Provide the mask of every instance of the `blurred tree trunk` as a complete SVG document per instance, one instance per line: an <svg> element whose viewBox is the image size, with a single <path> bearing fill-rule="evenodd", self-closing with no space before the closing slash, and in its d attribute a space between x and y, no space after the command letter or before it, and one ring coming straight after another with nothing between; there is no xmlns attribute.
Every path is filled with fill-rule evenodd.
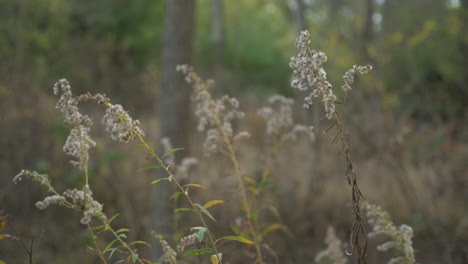
<svg viewBox="0 0 468 264"><path fill-rule="evenodd" d="M461 0L460 4L460 8L462 9L461 15L462 13L462 33L466 37L462 38L461 48L464 60L463 61L464 68L463 85L463 90L466 91L468 90L468 66L467 68L468 62L468 38L466 34L468 34L468 0Z"/></svg>
<svg viewBox="0 0 468 264"><path fill-rule="evenodd" d="M330 17L329 21L332 21L336 19L338 14L338 12L340 8L342 5L342 0L329 0L327 1L329 10Z"/></svg>
<svg viewBox="0 0 468 264"><path fill-rule="evenodd" d="M297 34L298 37L302 31L307 29L306 16L306 6L303 0L294 0L296 1L295 20L296 20L295 23Z"/></svg>
<svg viewBox="0 0 468 264"><path fill-rule="evenodd" d="M374 31L374 27L373 16L375 12L375 0L366 0L365 5L365 15L364 23L361 35L361 64L365 65L369 64L374 67L374 72L377 72L380 67L379 62L375 57L376 47L376 43ZM377 90L371 87L364 92L364 96L373 113L380 117L380 100L377 93Z"/></svg>
<svg viewBox="0 0 468 264"><path fill-rule="evenodd" d="M192 64L192 47L194 27L194 18L195 0L166 0L166 5L164 31L162 47L162 63L159 108L159 134L158 145L162 137L169 137L174 148L183 147L186 149L177 153L175 162L179 162L184 154L188 153L189 143L189 121L191 116L189 107L190 105L190 88L185 82L182 74L176 71L176 66L180 64ZM168 182L161 182L154 185L152 218L154 230L161 234L170 234L173 214L170 199L169 199L172 194L172 185ZM155 257L159 257L162 252L154 250ZM162 148L158 146L157 150L159 155L163 152ZM161 175L158 177L165 177L168 175Z"/></svg>
<svg viewBox="0 0 468 264"><path fill-rule="evenodd" d="M363 61L367 61L368 63L375 64L373 57L370 53L370 49L373 44L374 46L374 37L373 16L375 11L374 0L366 0L365 9L365 16L362 34L361 45L361 54L363 58Z"/></svg>
<svg viewBox="0 0 468 264"><path fill-rule="evenodd" d="M223 30L224 26L223 5L223 0L213 0L212 13L212 31L213 61L213 68L215 79L216 81L220 81L220 75L222 72L223 63L222 59L224 38L224 34Z"/></svg>

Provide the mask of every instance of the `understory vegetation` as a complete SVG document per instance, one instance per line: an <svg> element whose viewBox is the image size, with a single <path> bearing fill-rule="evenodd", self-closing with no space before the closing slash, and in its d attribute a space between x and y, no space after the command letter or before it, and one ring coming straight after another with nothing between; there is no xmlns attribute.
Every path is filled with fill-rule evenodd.
<svg viewBox="0 0 468 264"><path fill-rule="evenodd" d="M324 53L310 49L309 33L303 30L296 42L297 55L291 58L290 65L293 74L292 87L310 93L305 95L303 108L320 105L321 121L326 123L326 128L320 124L296 123L294 115L295 100L281 95L273 95L267 101L267 105L251 112L255 117L250 117L241 111L242 107L236 98L226 95L219 97L214 96L215 83L209 80L205 81L188 65L179 65L177 69L192 87L193 112L198 121L197 129L204 142L195 145L197 157L185 157L178 163L174 157L184 152L183 146L172 147L170 138L165 138L160 142L151 142L145 134L142 124L131 116L121 105L113 103L106 95L87 93L75 96L67 79L60 79L53 87L54 94L60 97L55 107L61 111L68 133L62 150L74 159L70 163L77 168L71 174L55 175L64 171L50 169L50 176L38 170L23 170L13 178L15 184L29 179L41 185L46 196L35 203L37 208L43 210L58 206L75 212L65 217L75 218L81 227L73 230L78 234L62 229L67 235L87 238L82 247L87 248L90 260L82 262L122 263L304 263L289 244L301 229L293 223L305 223L310 220L282 214L285 208L283 203L297 195L305 195L314 198L315 192L301 193L299 178L310 178L306 182L315 186L312 190L322 189L323 195L331 188L344 195L335 198L342 207L334 207L333 203L321 205L330 208L321 212L315 204L313 214L301 213L300 217L342 213L337 228L324 222L316 228L327 232L317 232L325 241L324 249L314 252L314 263L373 263L368 256L375 251L391 251L383 258L388 263L415 264L418 251L413 248L413 228L406 224L396 225L389 214L381 207L373 204L373 198L367 196L362 187L367 179L360 177L358 170L361 164L354 161L354 149L365 143L366 139L352 138L343 119L348 113L346 107L353 98L348 96L358 75L372 71L372 66L353 66L343 76L342 93L329 82L324 67L327 57ZM118 193L117 204L97 200L105 187L95 188L103 170L113 170L114 162L92 162L100 157L91 149L99 148L99 155L119 161L119 167L128 161L108 155L90 135L93 119L80 110L84 103L96 104L104 113L100 122L112 140L134 145L130 155L139 155L140 161L129 169L129 181L144 181L138 188L150 188L151 184L169 183L174 192L169 203L174 205L174 233L171 237L147 229L143 238L136 238L142 233L121 224L135 221L132 206L118 200L130 198L133 193ZM300 162L311 163L316 157L311 146L320 142L328 142L332 162L323 166L333 164L344 178L337 177L349 186L332 182L320 183L316 175L305 174L296 168ZM19 233L1 234L1 238L18 240L31 262L56 262L53 256L39 256L43 245L31 241L30 246ZM262 129L257 131L241 123L250 118L261 118ZM14 230L15 220L5 216L1 218L0 232L4 232L8 221ZM163 253L159 259L151 259L150 253L154 246L162 247ZM257 140L263 141L262 151L252 151L247 147ZM108 185L126 185L117 178L107 177ZM306 241L298 242L301 247L311 247ZM164 150L159 157L156 147ZM349 231L336 233L336 228ZM295 219L287 224L284 218ZM305 208L306 204L299 204L297 208ZM329 175L335 174L331 165ZM201 174L211 176L198 179ZM70 181L70 176L78 180ZM61 181L60 188L55 183ZM119 211L128 216L120 216Z"/></svg>

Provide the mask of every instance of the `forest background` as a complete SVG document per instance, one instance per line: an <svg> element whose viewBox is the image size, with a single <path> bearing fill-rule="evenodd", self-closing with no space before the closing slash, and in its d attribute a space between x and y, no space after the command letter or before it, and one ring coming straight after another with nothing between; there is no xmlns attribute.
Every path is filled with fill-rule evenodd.
<svg viewBox="0 0 468 264"><path fill-rule="evenodd" d="M345 121L349 129L362 192L367 199L386 208L397 222L413 226L417 260L421 263L468 263L468 89L468 1L462 0L198 0L171 20L164 1L144 0L133 1L117 0L78 1L72 0L0 0L0 172L0 209L10 216L19 234L27 240L45 230L36 258L37 263L93 263L97 258L86 251L89 235L70 212L61 209L38 211L33 204L43 196L44 191L31 184L14 185L11 179L24 167L51 174L59 187L76 185L81 180L79 171L71 167L62 153L62 146L69 131L55 107L56 98L51 94L54 82L63 77L69 80L76 94L89 91L105 93L142 122L149 141L157 146L161 124L172 115L162 114L160 99L164 96L163 79L170 74L182 76L164 62L165 21L171 21L175 27L185 27L191 40L185 48L186 54L201 76L216 80L215 94L229 94L238 98L247 117L238 125L253 134L240 157L245 173L257 175L265 147L263 141L265 123L255 112L266 104L268 96L279 93L296 99L295 114L297 122L326 129L327 123L320 121L323 114L301 109L303 95L291 88L290 58L295 55L294 41L301 30L308 29L311 35L311 47L329 55L325 67L332 83L342 84L342 74L355 64L372 64L375 71L360 79L347 99ZM265 199L277 212L274 217L285 229L271 235L271 246L283 263L312 263L315 254L323 248L326 226L333 225L342 240L348 240L351 221L349 194L343 175L344 168L337 163L340 149L318 135L311 145L302 139L286 147L266 187L269 194ZM98 144L90 167L93 185L108 212L121 212L118 223L131 229L130 237L148 240L154 220L155 193L145 174L139 171L148 162L133 144L116 144L105 138L102 130L93 135ZM196 197L217 197L227 200L235 193L221 162L217 163L202 157L202 164L192 177L209 188L209 193L195 193ZM26 255L15 241L0 241L0 260L21 264ZM201 157L201 139L193 120L186 118L188 144L174 146L186 148L186 152ZM235 204L228 204L213 210L221 223L232 223L240 211ZM386 254L370 252L371 263L383 263ZM215 227L217 234L229 233L229 225ZM181 218L176 224L185 225L188 220ZM89 113L98 111L89 105Z"/></svg>

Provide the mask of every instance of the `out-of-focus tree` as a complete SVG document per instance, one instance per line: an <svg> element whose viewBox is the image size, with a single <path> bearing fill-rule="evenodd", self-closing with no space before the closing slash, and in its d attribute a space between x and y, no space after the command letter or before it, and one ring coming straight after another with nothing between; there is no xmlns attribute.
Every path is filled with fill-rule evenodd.
<svg viewBox="0 0 468 264"><path fill-rule="evenodd" d="M190 88L186 83L181 73L176 71L177 65L188 64L192 64L192 49L194 26L195 1L177 0L167 0L164 25L164 31L162 51L162 64L159 106L159 143L164 136L170 139L174 147L185 147L185 155L190 147L189 136L189 132L192 128L188 125L191 117L190 106ZM166 182L154 185L153 206L153 216L154 230L161 234L171 233L170 226L173 214L170 199L172 192L170 183ZM176 162L180 161L183 155L178 154ZM163 151L162 148L157 148L159 152ZM161 254L161 250L155 253Z"/></svg>
<svg viewBox="0 0 468 264"><path fill-rule="evenodd" d="M212 7L212 31L213 61L213 65L215 77L215 80L218 80L222 71L223 46L224 34L224 19L223 0L213 0Z"/></svg>

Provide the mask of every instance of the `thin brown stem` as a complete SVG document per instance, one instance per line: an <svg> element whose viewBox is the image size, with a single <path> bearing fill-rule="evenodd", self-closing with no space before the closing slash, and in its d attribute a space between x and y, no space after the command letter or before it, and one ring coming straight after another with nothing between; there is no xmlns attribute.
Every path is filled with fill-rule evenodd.
<svg viewBox="0 0 468 264"><path fill-rule="evenodd" d="M105 226L107 230L110 230L111 232L118 241L119 241L123 248L127 250L130 254L135 255L136 255L135 251L132 250L125 241L124 242L121 238L105 219L101 218L100 219ZM137 261L141 264L145 264L144 263L140 258L141 257L137 257Z"/></svg>
<svg viewBox="0 0 468 264"><path fill-rule="evenodd" d="M234 168L236 177L237 177L240 190L241 200L240 198L242 208L246 214L248 227L254 241L257 257L255 263L264 263L263 260L261 249L257 233L254 227L252 220L250 207L246 190L245 186L240 170L240 166L230 139L226 134L220 121L217 117L215 120L218 131L220 132L227 147L229 152L229 156Z"/></svg>
<svg viewBox="0 0 468 264"><path fill-rule="evenodd" d="M97 252L97 254L102 261L103 263L107 264L107 262L104 256L103 255L102 251L98 248L97 242L95 238L94 232L93 232L89 223L87 224L88 230L92 238L96 252Z"/></svg>
<svg viewBox="0 0 468 264"><path fill-rule="evenodd" d="M148 151L152 157L156 159L161 167L164 169L171 179L176 185L180 192L182 193L189 203L194 211L195 211L202 224L205 229L207 234L208 234L209 241L215 253L218 258L220 264L222 264L221 258L218 252L213 236L206 223L201 212L197 206L195 204L188 194L174 176L173 174L158 155L155 154L153 150L145 141L140 135L138 139L145 147Z"/></svg>

